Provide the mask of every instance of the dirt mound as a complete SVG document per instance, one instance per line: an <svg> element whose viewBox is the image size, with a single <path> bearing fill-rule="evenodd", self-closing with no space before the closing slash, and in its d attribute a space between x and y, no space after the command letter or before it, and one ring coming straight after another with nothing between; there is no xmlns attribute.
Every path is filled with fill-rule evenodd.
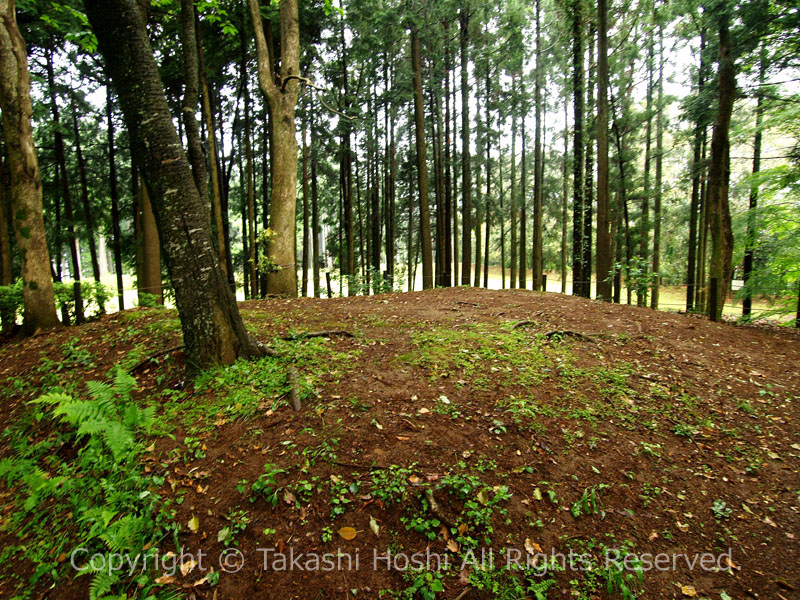
<svg viewBox="0 0 800 600"><path fill-rule="evenodd" d="M212 565L220 580L213 592L206 581L185 591L206 598L404 598L587 598L789 598L798 597L800 510L799 460L800 338L795 331L739 327L690 317L551 294L457 288L416 293L347 298L250 301L240 305L249 328L263 341L280 347L289 358L236 364L184 385L179 351L141 362L181 341L176 314L162 309L126 311L87 325L0 346L3 422L24 419L27 401L57 385L79 395L86 379L104 379L115 364L136 369L139 402L158 406L160 434L146 460L146 470L161 477L158 493L171 500L184 551L205 556L193 570L164 583L169 587L198 582ZM67 564L49 598L87 598L87 576L73 580ZM26 586L11 574L31 571L16 552L1 566L3 595ZM303 410L290 409L286 372L291 365L299 375ZM290 334L343 328L354 335L285 341ZM4 544L20 544L13 531L4 531ZM422 570L402 569L416 556ZM173 540L165 538L159 549L175 551ZM3 514L10 512L13 499L5 494Z"/></svg>

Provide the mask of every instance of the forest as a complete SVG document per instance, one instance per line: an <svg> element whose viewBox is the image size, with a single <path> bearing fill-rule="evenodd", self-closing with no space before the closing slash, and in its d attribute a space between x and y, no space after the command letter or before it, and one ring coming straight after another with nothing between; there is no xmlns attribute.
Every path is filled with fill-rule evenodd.
<svg viewBox="0 0 800 600"><path fill-rule="evenodd" d="M15 598L401 598L409 599L792 598L798 593L800 419L800 80L800 8L788 0L309 0L0 0L0 595ZM306 569L280 568L289 552L302 555Z"/></svg>

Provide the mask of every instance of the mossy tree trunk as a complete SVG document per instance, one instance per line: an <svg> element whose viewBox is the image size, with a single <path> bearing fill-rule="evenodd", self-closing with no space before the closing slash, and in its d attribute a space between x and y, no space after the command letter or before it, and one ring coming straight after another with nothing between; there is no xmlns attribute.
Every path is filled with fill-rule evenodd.
<svg viewBox="0 0 800 600"><path fill-rule="evenodd" d="M23 333L30 335L38 331L58 327L60 323L56 314L49 252L46 240L42 208L42 187L31 125L32 107L30 92L30 81L25 44L17 26L14 0L0 0L0 105L7 148L10 175L11 203L14 230L20 257L24 304Z"/></svg>

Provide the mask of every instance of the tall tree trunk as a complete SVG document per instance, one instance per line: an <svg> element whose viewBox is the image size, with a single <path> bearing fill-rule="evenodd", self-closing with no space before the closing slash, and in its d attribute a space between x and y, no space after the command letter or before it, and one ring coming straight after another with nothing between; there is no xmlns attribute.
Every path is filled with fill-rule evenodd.
<svg viewBox="0 0 800 600"><path fill-rule="evenodd" d="M498 174L499 196L499 218L501 231L500 236L501 264L501 289L506 289L506 261L505 238L505 224L503 174L503 157L501 152L498 162Z"/></svg>
<svg viewBox="0 0 800 600"><path fill-rule="evenodd" d="M462 124L461 128L462 154L461 158L462 164L462 247L461 284L469 286L470 282L472 253L471 242L471 231L472 227L471 218L472 209L471 192L470 139L468 68L469 60L469 5L461 7L459 16L460 28L461 88L461 110Z"/></svg>
<svg viewBox="0 0 800 600"><path fill-rule="evenodd" d="M595 108L594 97L594 43L596 31L595 23L589 22L589 36L587 78L587 104L586 129L585 183L583 205L583 218L582 255L581 259L584 282L581 295L587 298L591 297L593 207L594 201L594 173L593 150L595 133L594 112Z"/></svg>
<svg viewBox="0 0 800 600"><path fill-rule="evenodd" d="M433 287L433 266L430 219L428 197L428 180L426 154L424 112L422 90L420 59L420 46L417 28L411 27L411 57L413 73L416 151L417 175L420 212L420 228L423 275L423 289L429 289Z"/></svg>
<svg viewBox="0 0 800 600"><path fill-rule="evenodd" d="M567 287L567 243L568 221L568 169L569 139L568 116L568 96L564 96L564 145L562 165L562 185L561 208L561 237L560 260L561 293L566 295Z"/></svg>
<svg viewBox="0 0 800 600"><path fill-rule="evenodd" d="M309 270L309 264L311 256L309 222L309 152L307 144L307 124L305 119L303 123L302 140L302 187L303 209L303 233L302 268L302 281L301 296L305 298L308 294Z"/></svg>
<svg viewBox="0 0 800 600"><path fill-rule="evenodd" d="M259 296L259 280L256 272L257 254L256 230L255 182L254 161L252 143L252 132L251 107L247 66L247 41L244 31L244 15L243 13L240 31L240 73L244 102L244 114L243 131L247 204L246 221L243 225L243 235L247 234L248 244L248 252L245 267L249 276L250 292L250 297L255 298ZM292 240L292 257L294 257L294 234ZM292 260L292 269L295 269L294 260ZM296 139L295 141L295 158L296 156ZM296 163L295 165L295 182L296 178ZM184 2L192 0L181 0Z"/></svg>
<svg viewBox="0 0 800 600"><path fill-rule="evenodd" d="M641 209L639 239L639 253L641 260L641 267L645 278L649 277L649 235L650 231L649 214L649 203L651 192L650 180L651 174L652 150L652 109L654 62L654 43L652 35L648 35L647 62L648 79L645 110L646 116L644 172L644 188L641 203ZM637 306L647 306L647 300L648 286L642 285L637 287Z"/></svg>
<svg viewBox="0 0 800 600"><path fill-rule="evenodd" d="M109 187L111 202L112 232L112 245L114 258L119 310L125 310L124 297L123 268L121 246L121 219L119 202L118 179L116 165L115 132L113 118L113 108L111 86L111 81L106 81L106 109L108 144L109 176Z"/></svg>
<svg viewBox="0 0 800 600"><path fill-rule="evenodd" d="M701 166L700 207L698 211L700 215L697 265L695 310L705 314L706 308L706 292L707 288L705 284L707 261L708 234L709 228L708 181L707 138L708 134L707 127L703 126L701 149Z"/></svg>
<svg viewBox="0 0 800 600"><path fill-rule="evenodd" d="M222 201L223 192L219 169L216 135L216 127L214 121L211 94L207 79L202 43L197 22L195 20L195 27L198 63L199 80L202 92L202 110L206 131L206 140L208 151L208 159L211 187L211 206L219 264L223 271L228 277L228 267L226 253L225 228L223 220Z"/></svg>
<svg viewBox="0 0 800 600"><path fill-rule="evenodd" d="M27 335L59 326L59 321L56 313L49 254L45 233L42 206L42 188L31 123L33 111L30 95L30 81L25 44L17 25L14 0L0 0L0 106L2 110L3 130L6 140L10 176L11 210L21 269L24 311L22 332Z"/></svg>
<svg viewBox="0 0 800 600"><path fill-rule="evenodd" d="M444 88L445 113L444 117L445 137L443 144L444 148L443 155L445 207L444 244L444 269L442 285L449 288L453 283L452 269L454 261L452 231L452 220L455 212L453 207L454 197L451 176L451 146L452 142L450 126L450 74L452 69L450 55L450 44L445 43L445 65ZM445 21L444 28L445 39L449 38L449 24ZM438 115L441 117L441 101Z"/></svg>
<svg viewBox="0 0 800 600"><path fill-rule="evenodd" d="M483 287L488 289L489 254L490 248L491 216L491 159L490 154L491 138L490 134L491 128L490 100L491 96L491 75L487 64L485 79L486 91L485 114L485 148L486 192L484 205L486 229L485 234L485 240L483 274Z"/></svg>
<svg viewBox="0 0 800 600"><path fill-rule="evenodd" d="M321 258L320 247L320 233L318 198L317 166L316 139L313 111L311 114L310 134L311 156L311 210L313 246L313 254L312 258L313 266L313 281L314 297L320 297L321 293L320 282L320 262Z"/></svg>
<svg viewBox="0 0 800 600"><path fill-rule="evenodd" d="M97 283L100 283L101 274L96 241L95 239L96 233L89 197L89 192L88 181L82 146L77 111L73 97L70 104L72 115L72 120L76 159L79 173L80 188L81 192L80 196L86 227L87 241L89 246L93 277ZM105 308L101 305L100 309L103 313Z"/></svg>
<svg viewBox="0 0 800 600"><path fill-rule="evenodd" d="M750 318L752 311L752 290L749 285L753 269L757 237L757 217L759 188L758 184L754 182L751 187L749 198L749 205L743 269L744 287L745 295L742 302L742 314L746 319ZM762 140L762 134L764 107L763 102L763 88L766 71L766 61L764 48L762 46L759 64L759 86L756 93L757 100L755 129L753 151L752 174L757 175L760 171Z"/></svg>
<svg viewBox="0 0 800 600"><path fill-rule="evenodd" d="M441 103L441 95L431 90L430 97L431 101L432 121L435 127L434 140L434 159L436 202L436 286L445 287L445 272L449 272L445 259L445 250L446 208L445 204L443 142ZM442 83L437 80L437 84Z"/></svg>
<svg viewBox="0 0 800 600"><path fill-rule="evenodd" d="M180 21L180 33L184 74L184 92L181 106L182 120L186 134L188 156L191 166L193 178L204 207L209 210L206 161L202 146L199 124L196 118L199 91L198 42L196 31L196 18L193 0L181 0Z"/></svg>
<svg viewBox="0 0 800 600"><path fill-rule="evenodd" d="M652 260L653 278L651 297L651 308L658 310L660 294L660 276L662 212L663 153L663 68L664 64L663 45L663 26L659 25L659 66L657 86L656 141L655 159L656 160L654 206L653 211L654 222L653 243L653 256Z"/></svg>
<svg viewBox="0 0 800 600"><path fill-rule="evenodd" d="M514 290L517 286L517 254L518 250L517 235L518 207L516 177L516 146L517 124L517 95L516 74L512 72L512 80L511 87L512 101L511 114L512 118L511 133L511 137L510 200L510 288Z"/></svg>
<svg viewBox="0 0 800 600"><path fill-rule="evenodd" d="M583 136L583 88L584 82L582 37L583 25L580 0L572 0L572 7L573 67L572 71L573 87L574 128L573 141L573 241L572 245L573 283L572 294L577 295L582 295L585 276L583 270L583 186L584 149Z"/></svg>
<svg viewBox="0 0 800 600"><path fill-rule="evenodd" d="M73 293L75 305L75 324L83 323L84 318L81 285L80 250L75 228L71 192L68 177L65 149L60 121L60 115L56 97L52 50L46 50L46 65L51 108L53 118L54 142L54 152L60 175L61 195L64 206L64 218L66 222L67 235L71 261L71 273L73 280Z"/></svg>
<svg viewBox="0 0 800 600"><path fill-rule="evenodd" d="M533 231L532 268L532 289L538 291L542 289L542 274L543 269L542 258L542 234L543 177L542 122L543 55L541 43L541 9L540 4L542 0L536 0L535 5L536 37L535 106L534 175Z"/></svg>
<svg viewBox="0 0 800 600"><path fill-rule="evenodd" d="M270 227L276 234L268 245L267 252L280 269L268 275L268 292L295 297L297 293L295 246L295 226L297 167L297 144L295 136L295 107L298 95L299 59L300 52L298 8L297 0L281 0L280 5L281 29L280 75L277 82L272 68L273 62L263 31L258 0L248 0L255 33L258 61L259 84L269 104L273 127L272 162L272 190L270 206Z"/></svg>
<svg viewBox="0 0 800 600"><path fill-rule="evenodd" d="M214 365L232 363L237 357L262 355L264 351L246 332L233 295L218 262L211 238L208 207L203 205L173 123L147 33L143 16L135 0L85 0L85 8L124 112L129 133L150 194L160 232L164 239L165 256L183 329L187 370L191 373Z"/></svg>
<svg viewBox="0 0 800 600"><path fill-rule="evenodd" d="M702 138L705 130L702 117L698 116L694 130L693 151L691 167L692 186L690 204L689 241L687 267L687 278L686 311L691 312L694 307L697 281L696 276L697 267L696 263L698 242L698 221L700 217L699 213L702 165L701 158ZM700 36L700 63L698 71L698 82L697 91L698 95L702 95L705 81L705 66L704 61L706 30L703 26Z"/></svg>
<svg viewBox="0 0 800 600"><path fill-rule="evenodd" d="M607 26L607 0L598 0L598 60L597 153L598 174L597 179L597 225L596 248L596 296L607 302L612 302L612 238L610 230L609 171L608 112L608 91L609 79Z"/></svg>
<svg viewBox="0 0 800 600"><path fill-rule="evenodd" d="M474 243L475 254L474 259L475 270L473 276L473 287L479 287L481 280L482 248L482 230L483 210L485 199L481 199L482 189L482 170L479 165L476 170L474 206L475 206L473 225L475 238ZM476 162L480 161L484 126L481 121L480 100L480 86L478 85L475 101L476 107L476 145L477 153Z"/></svg>
<svg viewBox="0 0 800 600"><path fill-rule="evenodd" d="M523 117L521 129L521 144L522 148L521 165L521 175L519 213L520 230L519 247L519 289L526 289L527 262L526 257L527 252L526 241L527 237L526 228L527 200L527 146L525 120Z"/></svg>
<svg viewBox="0 0 800 600"><path fill-rule="evenodd" d="M717 15L719 39L718 80L718 107L712 135L712 147L708 178L708 188L709 226L712 237L712 251L709 272L709 281L716 278L717 282L716 314L711 316L715 321L720 318L731 280L733 240L728 195L728 187L730 172L730 154L729 131L732 111L736 93L736 77L729 30L729 16L724 6L722 11Z"/></svg>

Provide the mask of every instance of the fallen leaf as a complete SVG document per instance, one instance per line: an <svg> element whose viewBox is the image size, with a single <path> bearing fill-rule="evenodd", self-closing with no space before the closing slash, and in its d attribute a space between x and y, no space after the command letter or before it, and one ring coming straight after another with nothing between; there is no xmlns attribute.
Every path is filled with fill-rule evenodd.
<svg viewBox="0 0 800 600"><path fill-rule="evenodd" d="M217 538L217 542L222 542L227 539L230 535L230 528L228 527L224 527L218 531Z"/></svg>
<svg viewBox="0 0 800 600"><path fill-rule="evenodd" d="M189 559L180 564L180 568L181 574L185 577L189 573L196 567L198 563L194 559Z"/></svg>
<svg viewBox="0 0 800 600"><path fill-rule="evenodd" d="M524 546L526 550L529 554L534 555L538 552L538 553L542 553L542 549L539 544L531 541L529 537L524 540Z"/></svg>
<svg viewBox="0 0 800 600"><path fill-rule="evenodd" d="M352 527L343 527L339 529L338 534L344 539L348 541L352 540L356 537L357 533L356 529Z"/></svg>
<svg viewBox="0 0 800 600"><path fill-rule="evenodd" d="M543 498L540 488L536 487L533 491L533 498L536 500L542 500Z"/></svg>
<svg viewBox="0 0 800 600"><path fill-rule="evenodd" d="M460 545L455 540L451 538L447 543L447 549L451 551L452 552L456 553L460 551Z"/></svg>
<svg viewBox="0 0 800 600"><path fill-rule="evenodd" d="M380 527L378 523L374 517L370 516L369 526L372 532L377 536L378 536L380 531Z"/></svg>
<svg viewBox="0 0 800 600"><path fill-rule="evenodd" d="M168 575L164 575L156 579L155 578L155 583L161 585L166 585L170 584L175 583L176 579L174 576Z"/></svg>
<svg viewBox="0 0 800 600"><path fill-rule="evenodd" d="M188 527L192 533L196 533L199 529L199 518L193 515L191 519L187 522Z"/></svg>
<svg viewBox="0 0 800 600"><path fill-rule="evenodd" d="M697 592L693 585L685 585L681 587L681 591L684 596L691 597L695 597L697 596Z"/></svg>
<svg viewBox="0 0 800 600"><path fill-rule="evenodd" d="M477 500L484 506L488 505L489 501L489 498L488 493L486 489L482 489L476 496Z"/></svg>

